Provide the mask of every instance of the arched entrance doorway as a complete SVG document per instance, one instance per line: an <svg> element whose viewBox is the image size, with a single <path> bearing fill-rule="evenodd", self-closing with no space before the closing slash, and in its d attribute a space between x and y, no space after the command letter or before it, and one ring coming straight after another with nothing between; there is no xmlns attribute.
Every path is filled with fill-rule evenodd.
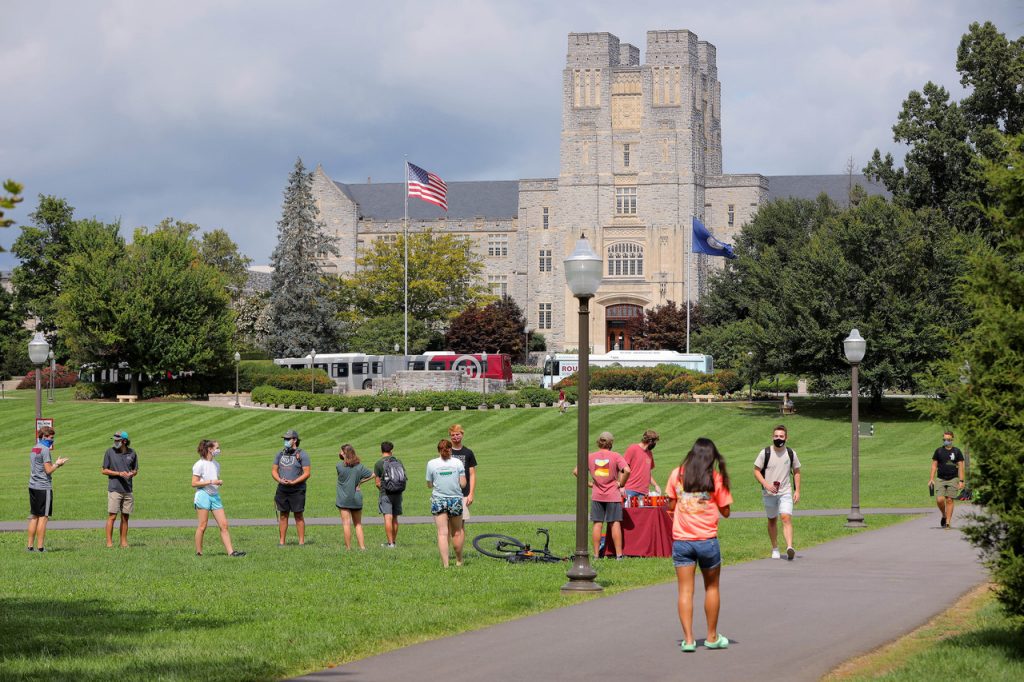
<svg viewBox="0 0 1024 682"><path fill-rule="evenodd" d="M643 315L643 307L639 305L627 304L616 304L605 307L606 329L606 350L634 350L632 335L633 326Z"/></svg>

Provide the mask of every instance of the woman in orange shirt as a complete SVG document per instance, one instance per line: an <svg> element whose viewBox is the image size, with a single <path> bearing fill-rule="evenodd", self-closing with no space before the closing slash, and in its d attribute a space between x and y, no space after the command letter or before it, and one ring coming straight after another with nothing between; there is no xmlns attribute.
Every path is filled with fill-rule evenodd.
<svg viewBox="0 0 1024 682"><path fill-rule="evenodd" d="M729 479L724 458L710 439L698 438L679 467L671 472L665 490L669 500L668 510L673 516L673 558L678 584L678 612L684 634L680 649L684 652L696 651L696 642L692 633L694 583L696 567L700 566L705 588L705 611L707 623L705 646L710 649L728 648L729 640L716 629L720 606L719 583L722 559L717 534L719 515L729 517L732 498L729 488Z"/></svg>

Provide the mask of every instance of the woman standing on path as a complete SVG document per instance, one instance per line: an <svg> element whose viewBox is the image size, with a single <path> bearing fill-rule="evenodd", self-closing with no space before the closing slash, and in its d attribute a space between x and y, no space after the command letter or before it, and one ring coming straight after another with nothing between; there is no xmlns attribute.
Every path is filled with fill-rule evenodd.
<svg viewBox="0 0 1024 682"><path fill-rule="evenodd" d="M665 490L669 500L668 512L673 514L673 558L678 584L678 612L684 635L681 647L682 652L696 651L696 643L692 632L694 586L696 567L700 566L705 588L705 611L707 623L705 646L710 649L723 649L728 647L730 641L716 629L720 606L719 583L722 559L717 534L719 514L728 518L732 501L729 479L724 459L710 439L698 438L680 466L671 472Z"/></svg>
<svg viewBox="0 0 1024 682"><path fill-rule="evenodd" d="M244 557L245 552L234 550L232 544L228 528L228 522L219 493L219 487L224 483L220 478L220 464L216 459L220 454L219 442L204 439L199 442L197 449L200 458L192 467L192 486L196 491L194 497L194 506L197 512L198 526L195 535L196 556L202 556L203 537L207 527L209 514L212 512L219 527L222 541L230 557Z"/></svg>
<svg viewBox="0 0 1024 682"><path fill-rule="evenodd" d="M363 503L360 485L373 478L373 472L362 464L352 445L343 444L338 455L342 461L337 464L337 481L336 506L339 510L343 528L343 539L346 550L351 550L352 526L354 522L357 542L360 550L366 550L361 520Z"/></svg>
<svg viewBox="0 0 1024 682"><path fill-rule="evenodd" d="M426 483L428 488L432 489L431 502L431 512L436 522L438 547L444 569L449 567L449 536L453 541L456 558L456 566L461 566L464 540L463 525L463 506L462 487L466 485L465 467L459 459L452 457L452 442L442 438L437 447L440 456L429 461L426 468Z"/></svg>

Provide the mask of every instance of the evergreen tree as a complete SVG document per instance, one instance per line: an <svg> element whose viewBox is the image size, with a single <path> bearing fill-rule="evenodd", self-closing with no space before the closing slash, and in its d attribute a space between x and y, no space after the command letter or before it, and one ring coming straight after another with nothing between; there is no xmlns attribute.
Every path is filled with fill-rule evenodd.
<svg viewBox="0 0 1024 682"><path fill-rule="evenodd" d="M9 218L4 218L4 213L2 209L12 209L23 200L21 194L24 186L8 178L3 184L3 189L6 194L0 196L0 227L9 227L15 222ZM4 248L0 247L0 252L3 252Z"/></svg>
<svg viewBox="0 0 1024 682"><path fill-rule="evenodd" d="M329 304L328 285L317 258L330 253L337 254L336 246L319 217L312 190L313 184L312 173L307 173L301 159L297 159L285 190L282 217L278 223L278 241L272 255L271 263L274 268L270 291L270 312L271 328L266 341L268 349L275 357L302 357L314 349L325 352L333 350L336 343L334 312Z"/></svg>
<svg viewBox="0 0 1024 682"><path fill-rule="evenodd" d="M12 252L22 262L13 270L12 281L18 305L39 321L37 328L49 335L56 329L55 310L57 299L62 290L62 269L70 252L69 234L74 220L74 209L65 199L48 195L40 195L37 209L28 216L32 224L21 226L21 233L12 246ZM59 347L54 351L60 361L65 355L62 340L58 339Z"/></svg>

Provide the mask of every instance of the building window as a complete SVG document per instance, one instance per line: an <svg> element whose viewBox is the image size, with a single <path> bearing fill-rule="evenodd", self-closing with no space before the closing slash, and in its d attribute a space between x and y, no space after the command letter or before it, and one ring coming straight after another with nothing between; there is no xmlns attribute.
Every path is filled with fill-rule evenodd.
<svg viewBox="0 0 1024 682"><path fill-rule="evenodd" d="M504 297L508 295L507 290L507 276L503 275L488 275L488 285L492 294L500 297Z"/></svg>
<svg viewBox="0 0 1024 682"><path fill-rule="evenodd" d="M552 272L552 251L549 249L541 249L539 252L539 272Z"/></svg>
<svg viewBox="0 0 1024 682"><path fill-rule="evenodd" d="M552 329L552 303L539 303L537 329Z"/></svg>
<svg viewBox="0 0 1024 682"><path fill-rule="evenodd" d="M633 243L619 243L609 246L607 251L608 263L607 276L634 277L643 275L643 246Z"/></svg>
<svg viewBox="0 0 1024 682"><path fill-rule="evenodd" d="M549 229L549 207L542 207L542 226L544 230Z"/></svg>
<svg viewBox="0 0 1024 682"><path fill-rule="evenodd" d="M637 187L617 187L615 191L616 193L616 215L635 215L637 211Z"/></svg>
<svg viewBox="0 0 1024 682"><path fill-rule="evenodd" d="M734 227L735 208L735 204L728 204L728 227Z"/></svg>
<svg viewBox="0 0 1024 682"><path fill-rule="evenodd" d="M383 234L377 240L386 243L397 243L398 239L398 234Z"/></svg>
<svg viewBox="0 0 1024 682"><path fill-rule="evenodd" d="M623 145L623 165L626 169L630 167L630 144L627 143Z"/></svg>
<svg viewBox="0 0 1024 682"><path fill-rule="evenodd" d="M488 256L495 257L506 257L508 254L508 236L505 234L488 234Z"/></svg>

